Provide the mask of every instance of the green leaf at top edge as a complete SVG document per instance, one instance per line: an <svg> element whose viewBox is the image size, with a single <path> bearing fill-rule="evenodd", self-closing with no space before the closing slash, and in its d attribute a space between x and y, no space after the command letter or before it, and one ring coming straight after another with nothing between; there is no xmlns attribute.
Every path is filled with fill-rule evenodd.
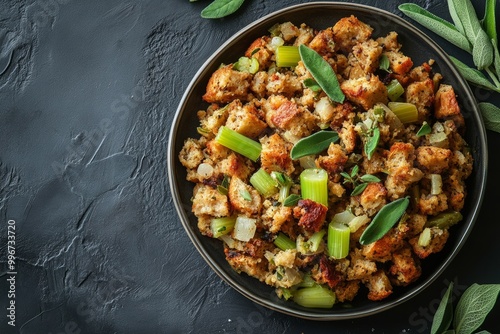
<svg viewBox="0 0 500 334"><path fill-rule="evenodd" d="M321 152L329 147L331 143L335 143L339 138L337 131L331 131L323 130L315 133L307 137L301 139L291 148L290 155L293 161L305 156L310 155L316 154Z"/></svg>
<svg viewBox="0 0 500 334"><path fill-rule="evenodd" d="M470 0L450 0L452 1L458 17L463 27L464 33L470 43L474 44L476 40L478 34L481 29L482 31L481 25L475 11L475 9Z"/></svg>
<svg viewBox="0 0 500 334"><path fill-rule="evenodd" d="M440 334L448 330L452 322L453 318L453 309L452 298L450 298L451 294L453 290L453 282L450 282L449 286L442 299L437 310L434 315L431 330L431 334Z"/></svg>
<svg viewBox="0 0 500 334"><path fill-rule="evenodd" d="M447 0L449 12L454 24L456 28L460 33L464 34L464 29L462 24L458 16L456 11L454 2L451 0Z"/></svg>
<svg viewBox="0 0 500 334"><path fill-rule="evenodd" d="M489 130L494 131L500 133L500 108L499 108L492 104L487 102L482 102L477 105L479 105L485 127Z"/></svg>
<svg viewBox="0 0 500 334"><path fill-rule="evenodd" d="M498 44L497 32L496 27L496 16L495 18L496 10L496 4L497 0L486 0L485 11L485 15L483 21L483 26L489 37L489 38L493 40L493 44L496 45Z"/></svg>
<svg viewBox="0 0 500 334"><path fill-rule="evenodd" d="M484 321L486 317L495 305L497 297L500 292L500 284L485 284L483 285L473 284L464 292L459 301L456 308L454 320L454 327L457 334L469 334L474 332Z"/></svg>
<svg viewBox="0 0 500 334"><path fill-rule="evenodd" d="M299 47L299 51L302 61L317 83L332 101L340 103L344 103L345 96L340 88L340 86L336 74L329 63L314 50L302 44Z"/></svg>
<svg viewBox="0 0 500 334"><path fill-rule="evenodd" d="M491 40L493 46L494 54L494 68L497 76L500 80L500 54L498 46L499 45L495 43L494 40Z"/></svg>
<svg viewBox="0 0 500 334"><path fill-rule="evenodd" d="M221 18L229 15L233 13L240 8L244 1L245 0L214 0L213 2L203 9L201 13L201 17L211 19Z"/></svg>
<svg viewBox="0 0 500 334"><path fill-rule="evenodd" d="M480 87L494 91L498 91L496 87L484 76L484 74L477 70L469 67L454 57L450 56L453 62L458 69L462 76L468 81Z"/></svg>
<svg viewBox="0 0 500 334"><path fill-rule="evenodd" d="M448 41L458 47L470 53L472 49L471 45L467 38L454 26L450 23L431 13L418 5L410 3L400 4L398 8L405 14L420 24Z"/></svg>
<svg viewBox="0 0 500 334"><path fill-rule="evenodd" d="M361 245L367 245L372 243L382 238L399 220L405 212L409 204L409 197L404 197L387 204L376 214L372 221L365 230L361 236L359 240Z"/></svg>

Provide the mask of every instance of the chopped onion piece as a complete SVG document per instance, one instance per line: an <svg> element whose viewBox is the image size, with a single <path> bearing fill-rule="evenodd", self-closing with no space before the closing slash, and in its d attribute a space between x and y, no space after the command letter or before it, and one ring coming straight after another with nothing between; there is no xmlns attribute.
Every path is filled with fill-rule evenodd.
<svg viewBox="0 0 500 334"><path fill-rule="evenodd" d="M350 223L356 216L349 211L347 210L344 211L334 215L332 222L346 225Z"/></svg>
<svg viewBox="0 0 500 334"><path fill-rule="evenodd" d="M442 178L440 174L432 174L430 175L431 179L431 195L438 195L442 193L442 187L443 183L442 182Z"/></svg>
<svg viewBox="0 0 500 334"><path fill-rule="evenodd" d="M422 247L426 247L430 244L431 238L431 229L429 228L425 228L421 233L418 240L418 245Z"/></svg>
<svg viewBox="0 0 500 334"><path fill-rule="evenodd" d="M233 238L242 241L247 242L254 237L256 229L256 219L240 216L238 216L234 227L233 234Z"/></svg>
<svg viewBox="0 0 500 334"><path fill-rule="evenodd" d="M219 236L219 239L223 240L226 243L229 248L236 248L237 242L229 235L226 234L224 235Z"/></svg>
<svg viewBox="0 0 500 334"><path fill-rule="evenodd" d="M299 158L299 162L302 168L307 169L312 168L316 168L315 158L313 155L310 155L306 156Z"/></svg>
<svg viewBox="0 0 500 334"><path fill-rule="evenodd" d="M197 174L204 178L208 178L208 177L212 176L214 169L210 164L206 163L202 163L198 166L197 170Z"/></svg>
<svg viewBox="0 0 500 334"><path fill-rule="evenodd" d="M361 215L363 216L358 216L352 219L348 224L349 227L351 232L352 233L356 232L359 228L366 224L370 221L369 217L366 215Z"/></svg>

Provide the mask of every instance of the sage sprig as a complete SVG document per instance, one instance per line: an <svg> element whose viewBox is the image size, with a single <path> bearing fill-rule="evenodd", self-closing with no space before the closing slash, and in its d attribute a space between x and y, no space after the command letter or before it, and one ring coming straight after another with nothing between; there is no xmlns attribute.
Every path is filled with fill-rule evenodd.
<svg viewBox="0 0 500 334"><path fill-rule="evenodd" d="M239 9L245 0L215 0L201 11L201 18L214 19L221 18L229 15L233 13ZM192 0L189 2L193 2Z"/></svg>
<svg viewBox="0 0 500 334"><path fill-rule="evenodd" d="M350 173L342 172L339 174L345 178L343 184L351 183L353 186L353 191L351 192L351 196L356 196L361 194L365 190L369 183L373 183L382 182L379 178L375 176L370 174L365 174L359 177L359 166L355 165L352 169Z"/></svg>
<svg viewBox="0 0 500 334"><path fill-rule="evenodd" d="M317 83L332 101L340 103L343 103L345 96L340 88L340 86L336 75L329 63L314 50L302 44L299 47L299 51L302 61Z"/></svg>
<svg viewBox="0 0 500 334"><path fill-rule="evenodd" d="M361 236L359 240L361 245L367 245L372 243L382 238L399 220L406 211L409 204L409 197L404 197L387 204L376 214L372 221L365 230Z"/></svg>
<svg viewBox="0 0 500 334"><path fill-rule="evenodd" d="M479 105L483 120L486 128L500 133L500 113L497 107L490 103L484 102L480 102Z"/></svg>
<svg viewBox="0 0 500 334"><path fill-rule="evenodd" d="M337 131L331 131L323 130L315 133L307 137L300 139L292 148L290 154L291 158L295 160L305 156L316 154L321 152L329 147L331 143L335 143L339 138Z"/></svg>
<svg viewBox="0 0 500 334"><path fill-rule="evenodd" d="M493 308L500 292L500 284L486 284L482 285L476 284L472 284L462 295L457 305L455 312L453 314L452 295L453 285L451 282L446 292L443 297L433 319L431 330L431 334L449 333L460 334L470 334L480 327L489 313ZM486 331L481 331L481 333L489 333ZM454 329L449 328L453 324Z"/></svg>

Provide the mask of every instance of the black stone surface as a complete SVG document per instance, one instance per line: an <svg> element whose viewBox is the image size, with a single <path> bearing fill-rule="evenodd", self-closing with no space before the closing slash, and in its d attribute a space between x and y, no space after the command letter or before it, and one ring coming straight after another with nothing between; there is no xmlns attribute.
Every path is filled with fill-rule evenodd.
<svg viewBox="0 0 500 334"><path fill-rule="evenodd" d="M314 322L283 315L254 304L236 292L214 274L189 241L176 214L169 191L166 163L168 133L171 121L184 89L208 56L233 34L256 19L277 9L307 1L285 1L247 0L236 14L220 20L203 20L198 14L210 1L156 0L138 2L81 0L1 0L0 8L0 333L426 333L430 331L431 316L449 282L454 281L457 298L472 283L500 283L498 197L496 192L500 184L499 134L489 132L489 173L485 201L473 232L452 265L424 292L395 309L368 318L331 322ZM8 256L9 226L15 226L15 275L10 275ZM481 327L493 333L499 333L500 301ZM442 17L449 17L445 1L415 1ZM359 3L371 5L402 15L396 7L401 1L363 0ZM468 63L470 57L430 32L448 53ZM500 105L500 95L473 88L478 101L487 101ZM9 325L9 305L15 300L15 327ZM10 276L15 277L15 297L9 297ZM482 16L484 5L482 0L475 0L476 11Z"/></svg>

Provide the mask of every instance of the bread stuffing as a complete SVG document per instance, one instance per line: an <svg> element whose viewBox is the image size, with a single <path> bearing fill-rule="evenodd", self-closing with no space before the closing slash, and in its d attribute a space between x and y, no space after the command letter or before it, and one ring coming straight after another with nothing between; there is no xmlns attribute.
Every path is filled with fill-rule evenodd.
<svg viewBox="0 0 500 334"><path fill-rule="evenodd" d="M203 237L218 239L228 262L236 272L256 278L255 283L271 285L279 297L309 307L330 307L334 304L366 299L376 302L388 298L398 289L404 289L419 280L427 259L445 248L447 240L460 220L467 194L466 181L472 172L473 158L464 137L465 123L455 91L440 74L434 72L432 58L422 64L415 64L395 31L382 35L354 16L349 16L322 30L287 22L270 27L269 34L250 41L244 54L236 55L233 63L223 64L211 75L200 103L200 110L194 110L199 137L187 139L177 157L185 168L188 181L193 183L192 211L198 220L198 227ZM305 302L310 294L326 301L317 304ZM321 76L325 67L333 73L330 77Z"/></svg>

